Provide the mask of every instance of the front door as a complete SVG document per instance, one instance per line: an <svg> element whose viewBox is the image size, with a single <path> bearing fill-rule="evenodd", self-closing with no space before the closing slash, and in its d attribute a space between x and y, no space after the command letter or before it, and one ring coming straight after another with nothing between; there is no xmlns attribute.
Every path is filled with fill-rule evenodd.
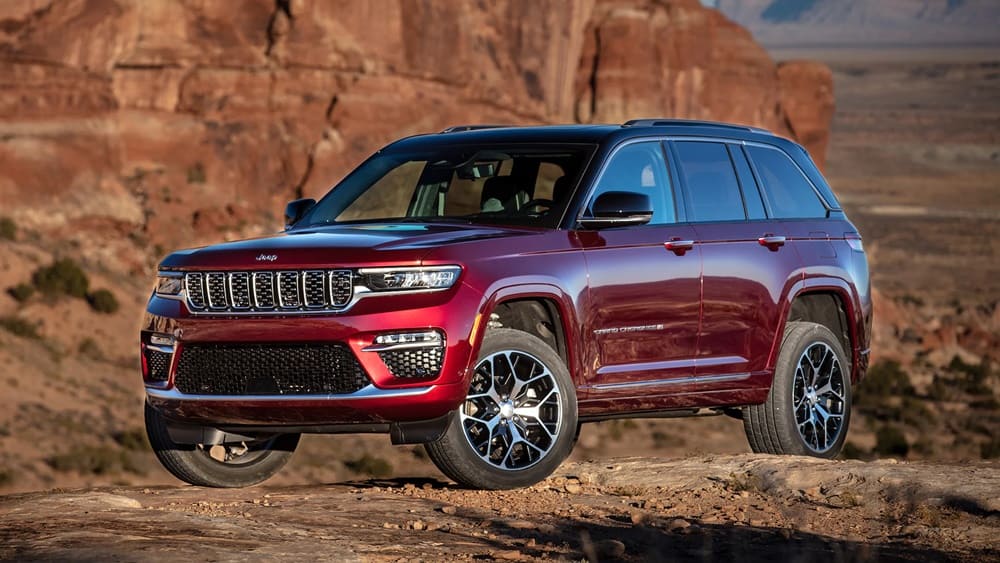
<svg viewBox="0 0 1000 563"><path fill-rule="evenodd" d="M692 227L678 223L677 206L665 162L663 146L656 140L624 145L612 156L589 201L608 191L629 191L649 194L653 207L653 218L648 225L578 232L589 274L589 312L583 319L588 362L585 389L590 400L611 401L623 410L655 409L658 405L656 398L670 392L666 380L693 376L699 319L701 259Z"/></svg>

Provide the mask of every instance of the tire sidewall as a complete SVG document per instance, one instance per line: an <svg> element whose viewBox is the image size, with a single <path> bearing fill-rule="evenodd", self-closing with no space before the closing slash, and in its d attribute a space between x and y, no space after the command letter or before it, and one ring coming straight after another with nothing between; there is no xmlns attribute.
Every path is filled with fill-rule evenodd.
<svg viewBox="0 0 1000 563"><path fill-rule="evenodd" d="M228 465L210 458L208 454L192 444L178 444L172 441L166 426L166 418L147 402L145 408L145 422L147 434L154 453L166 470L179 479L193 485L225 488L250 486L261 482L272 476L288 462L296 448L299 440L299 434L287 434L276 436L269 449L253 461L242 465Z"/></svg>
<svg viewBox="0 0 1000 563"><path fill-rule="evenodd" d="M784 451L789 454L826 458L834 458L839 454L846 440L850 425L853 397L851 377L852 367L841 343L827 327L814 323L796 322L790 324L785 333L775 372L775 378L771 393L776 393L774 404L782 427L778 428ZM839 435L833 445L826 452L817 452L809 448L799 432L794 410L794 378L798 362L805 350L817 343L823 343L831 348L839 361L844 380L845 398L844 417Z"/></svg>
<svg viewBox="0 0 1000 563"><path fill-rule="evenodd" d="M528 486L545 479L557 468L572 450L577 430L577 402L574 384L563 361L557 353L541 339L525 332L509 329L492 329L485 337L476 361L476 367L485 358L502 351L514 351L526 353L541 361L555 378L560 390L561 423L554 445L545 458L530 467L519 470L501 470L483 460L473 448L465 435L465 430L460 418L461 406L453 412L452 419L445 437L452 453L459 458L452 461L459 466L466 479L456 479L481 488L504 489Z"/></svg>

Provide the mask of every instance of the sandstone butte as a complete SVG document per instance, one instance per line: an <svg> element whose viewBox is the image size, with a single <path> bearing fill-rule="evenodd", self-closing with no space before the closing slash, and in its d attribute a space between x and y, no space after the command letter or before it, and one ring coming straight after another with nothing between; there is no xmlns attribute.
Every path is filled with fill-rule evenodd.
<svg viewBox="0 0 1000 563"><path fill-rule="evenodd" d="M329 1L245 0L190 3L170 0L34 0L0 4L0 213L53 240L85 240L82 258L114 268L139 270L141 262L121 262L121 257L219 239L219 229L258 224L273 228L283 203L297 196L319 196L365 156L395 138L464 123L619 123L629 118L659 116L721 120L760 126L801 141L822 165L834 106L831 72L821 64L805 61L776 64L748 31L695 0L420 2L415 0Z"/></svg>

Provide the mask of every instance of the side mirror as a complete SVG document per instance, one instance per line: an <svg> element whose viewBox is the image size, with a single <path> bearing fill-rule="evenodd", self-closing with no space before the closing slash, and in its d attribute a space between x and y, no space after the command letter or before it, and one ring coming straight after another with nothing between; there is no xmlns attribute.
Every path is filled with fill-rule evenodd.
<svg viewBox="0 0 1000 563"><path fill-rule="evenodd" d="M285 210L285 228L286 230L296 223L300 219L304 216L306 212L316 204L316 200L311 198L293 200L287 204Z"/></svg>
<svg viewBox="0 0 1000 563"><path fill-rule="evenodd" d="M610 227L642 225L648 223L652 218L653 213L650 198L644 194L634 192L612 191L599 195L591 207L591 216L582 218L578 221L585 227L596 229Z"/></svg>

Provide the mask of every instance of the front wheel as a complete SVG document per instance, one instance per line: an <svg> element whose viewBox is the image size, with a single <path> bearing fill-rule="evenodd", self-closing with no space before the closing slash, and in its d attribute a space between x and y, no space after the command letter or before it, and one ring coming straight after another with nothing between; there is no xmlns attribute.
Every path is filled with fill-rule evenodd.
<svg viewBox="0 0 1000 563"><path fill-rule="evenodd" d="M759 453L804 455L827 458L832 458L839 454L844 444L850 421L852 395L848 360L840 342L827 327L812 322L789 322L786 328L776 365L774 378L767 402L761 405L748 406L743 409L744 428L752 451Z"/></svg>
<svg viewBox="0 0 1000 563"><path fill-rule="evenodd" d="M147 434L154 453L166 470L179 479L193 485L222 488L247 487L264 481L279 471L288 461L299 443L299 434L274 435L254 441L213 445L201 444L177 444L171 440L163 416L147 402L145 406L145 422Z"/></svg>
<svg viewBox="0 0 1000 563"><path fill-rule="evenodd" d="M525 332L508 329L494 329L486 334L465 401L454 414L448 430L440 439L425 445L430 458L445 475L465 486L482 489L506 489L529 486L547 478L571 452L577 430L577 405L575 389L567 368L558 354L542 340Z"/></svg>

